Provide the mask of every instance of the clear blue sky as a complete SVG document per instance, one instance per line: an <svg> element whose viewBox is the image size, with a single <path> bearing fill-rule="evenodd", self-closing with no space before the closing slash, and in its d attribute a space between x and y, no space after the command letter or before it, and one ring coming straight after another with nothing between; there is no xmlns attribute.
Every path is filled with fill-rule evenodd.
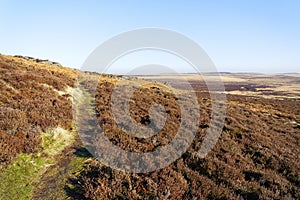
<svg viewBox="0 0 300 200"><path fill-rule="evenodd" d="M198 42L206 51L215 63L219 71L244 72L300 72L300 1L296 0L208 0L204 1L196 0L192 1L158 0L81 1L57 1L53 0L47 1L29 1L2 0L0 10L0 53L13 55L18 54L44 58L60 62L66 66L79 68L91 51L104 41L121 32L144 27L154 27L165 28L177 31L186 35Z"/></svg>

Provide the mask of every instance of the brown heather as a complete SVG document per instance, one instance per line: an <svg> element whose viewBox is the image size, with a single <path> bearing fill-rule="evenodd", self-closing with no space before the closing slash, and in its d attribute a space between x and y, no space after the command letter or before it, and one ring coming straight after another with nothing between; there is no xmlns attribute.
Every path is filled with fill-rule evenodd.
<svg viewBox="0 0 300 200"><path fill-rule="evenodd" d="M295 126L292 122L300 120L300 102L292 99L278 100L244 96L228 95L227 115L221 136L215 148L203 159L198 158L196 152L200 147L210 122L210 99L203 82L195 83L194 81L193 86L197 93L201 110L200 124L196 138L188 150L176 162L165 168L154 172L143 174L129 174L112 169L93 160L79 175L74 182L75 188L70 194L75 198L88 199L300 199L300 182L299 147L300 137L299 126ZM146 152L167 144L176 134L176 128L166 124L163 130L156 136L159 146L151 142L153 137L145 139L132 138L117 127L111 112L110 105L111 95L116 82L115 78L102 79L98 86L96 100L99 123L106 132L107 137L116 145L127 150L139 152ZM138 123L143 124L143 120L148 115L147 110L153 102L159 103L164 106L166 110L170 110L168 118L178 124L180 120L176 99L172 95L168 95L157 86L143 88L134 93L131 105L131 115ZM238 87L233 84L227 84L226 88ZM118 80L122 82L126 86L126 81Z"/></svg>
<svg viewBox="0 0 300 200"><path fill-rule="evenodd" d="M69 130L72 125L72 105L70 100L68 100L68 96L61 96L57 91L65 90L67 86L73 87L76 74L74 70L55 66L50 66L28 61L24 59L8 56L0 55L0 89L1 93L0 100L0 166L2 167L11 162L16 157L18 153L31 153L39 150L41 141L40 136L41 132L59 125Z"/></svg>
<svg viewBox="0 0 300 200"><path fill-rule="evenodd" d="M199 158L197 154L210 123L211 103L209 94L203 81L190 81L197 93L201 116L197 134L192 144L184 154L173 163L163 169L143 174L125 173L111 168L90 157L89 153L82 147L78 137L72 145L63 150L61 154L56 156L53 166L49 167L35 184L33 199L300 199L300 124L300 99L285 98L281 99L233 94L227 95L227 114L224 127L220 138L213 150L203 159ZM0 55L0 92L0 167L4 168L11 163L19 153L41 152L41 133L50 128L61 127L67 130L71 130L73 126L72 105L69 94L61 92L69 87L73 87L77 71L53 65L49 65L15 57ZM130 107L131 117L138 123L146 125L149 121L148 110L153 103L160 103L168 112L168 119L175 123L167 123L158 135L145 139L131 137L123 130L119 128L113 118L110 106L111 95L117 81L125 85L130 82L147 82L130 77L125 80L120 76L106 76L99 83L95 100L99 123L112 143L126 150L140 152L147 152L168 144L176 134L181 118L176 97L164 89L165 86L152 82L134 93ZM235 91L242 87L247 89L251 92L255 92L257 87L266 89L269 85L226 81L225 86L227 91ZM178 88L183 91L187 88L174 78L168 81L178 84ZM283 95L279 92L265 91L264 95ZM85 82L87 89L91 86L91 82Z"/></svg>

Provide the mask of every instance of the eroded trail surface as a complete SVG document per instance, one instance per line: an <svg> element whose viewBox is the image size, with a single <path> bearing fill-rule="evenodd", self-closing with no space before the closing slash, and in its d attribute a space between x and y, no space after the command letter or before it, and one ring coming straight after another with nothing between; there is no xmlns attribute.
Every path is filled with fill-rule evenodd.
<svg viewBox="0 0 300 200"><path fill-rule="evenodd" d="M0 200L17 199L224 199L300 199L300 124L299 75L283 75L223 74L227 95L227 114L221 136L212 151L203 159L197 155L211 122L211 99L204 82L200 80L195 81L192 75L185 75L195 91L200 108L200 117L195 138L185 153L174 162L162 169L147 173L126 173L107 166L92 157L85 148L95 145L92 134L88 134L91 127L98 123L110 142L124 150L140 153L150 152L169 144L175 136L181 121L181 113L176 96L172 95L167 83L150 82L142 78L105 75L95 85L95 80L100 76L94 73L85 73L78 91L76 84L78 71L58 66L41 63L28 59L0 55ZM134 137L116 124L111 107L111 98L117 82L124 91L128 84L145 85L136 91L130 100L130 117L141 126L149 124L152 120L148 110L154 104L161 104L167 112L167 123L157 134L147 138ZM188 94L189 90L180 80L178 76L168 76L168 81L177 83L180 94ZM120 122L128 128L127 119ZM127 97L121 93L116 93L122 99ZM96 85L95 93L90 91ZM122 100L117 106L123 106ZM78 135L81 131L88 133ZM72 107L72 101L76 106Z"/></svg>
<svg viewBox="0 0 300 200"><path fill-rule="evenodd" d="M36 184L35 187L33 199L68 199L72 196L76 195L76 191L72 186L72 181L76 181L75 179L78 174L89 161L90 163L92 155L84 148L80 137L77 130L77 126L78 124L74 121L76 130L74 135L74 139L73 143L68 146L58 155L54 157L55 162L49 167ZM87 105L92 107L92 100L91 96L87 91L76 88L72 94L73 110L75 118L80 118L80 120L84 122L90 119L84 118L89 116L85 114Z"/></svg>

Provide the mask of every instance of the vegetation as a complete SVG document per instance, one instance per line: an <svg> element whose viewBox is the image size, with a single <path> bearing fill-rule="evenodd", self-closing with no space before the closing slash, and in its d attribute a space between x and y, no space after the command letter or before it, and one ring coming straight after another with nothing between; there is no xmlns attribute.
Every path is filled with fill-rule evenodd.
<svg viewBox="0 0 300 200"><path fill-rule="evenodd" d="M210 121L210 99L208 93L199 90L198 95L201 108L201 115L198 133L194 142L185 154L174 163L163 169L145 174L129 174L109 168L96 161L88 164L73 183L73 197L83 199L191 199L195 197L213 199L300 199L299 180L299 160L294 158L299 158L299 129L290 122L299 121L299 101L289 100L284 101L258 98L251 98L243 96L228 96L228 105L226 122L220 139L213 151L204 159L198 158L196 153L199 149ZM128 84L128 80L124 81L118 77L105 78L98 84L96 100L99 123L109 139L116 145L129 151L145 152L166 144L172 139L177 129L173 126L165 125L163 130L156 136L144 139L132 138L117 126L112 115L110 105L112 91L118 81L123 85ZM164 89L157 85L153 87L146 87L136 92L132 98L131 115L138 123L143 124L152 101L164 105L166 110L171 110L168 117L178 124L181 120L176 118L179 114L175 99L171 94L167 94ZM126 120L121 122L126 126ZM197 84L192 85L197 89ZM153 143L154 137L157 143Z"/></svg>
<svg viewBox="0 0 300 200"><path fill-rule="evenodd" d="M73 87L76 72L65 68L45 65L32 62L19 58L0 55L0 87L1 91L0 102L0 150L0 166L3 167L10 162L20 153L33 153L39 150L41 142L40 133L52 128L59 126L63 127L67 130L72 130L72 104L67 95L61 95L55 90L64 91L68 86ZM47 85L52 87L45 87Z"/></svg>
<svg viewBox="0 0 300 200"><path fill-rule="evenodd" d="M99 123L110 141L123 149L141 153L155 150L169 143L175 135L181 121L181 113L176 96L170 92L170 86L131 77L105 75L98 84L95 102L85 95L93 85L88 79L84 82L85 92L75 88L76 71L36 59L0 55L0 199L300 199L300 166L299 162L300 148L300 101L296 98L277 99L233 94L227 96L227 115L221 136L216 146L204 159L198 157L198 152L210 123L211 101L204 82L190 81L196 91L201 112L199 127L193 143L185 153L173 163L163 169L143 174L127 173L113 169L92 158L81 142L74 124L72 105L72 101L81 100L95 107ZM167 112L167 123L157 135L143 139L132 137L117 125L110 107L111 95L118 83L123 90L129 84L145 85L135 92L130 101L130 117L142 125L147 125L152 120L148 109L155 103L160 104ZM178 84L177 91L185 94L187 88L176 79L168 79L173 83ZM225 84L227 91L234 91L241 86L237 83L230 82ZM255 85L243 83L243 89L249 88L253 93L257 89ZM96 74L86 73L87 77L96 78ZM128 122L120 117L125 128ZM257 87L267 87L260 84ZM117 93L121 98L123 93ZM119 102L121 107L125 105Z"/></svg>
<svg viewBox="0 0 300 200"><path fill-rule="evenodd" d="M0 101L0 183L0 199L30 199L33 195L34 185L49 166L55 164L55 156L61 152L66 146L71 144L74 137L72 120L72 105L68 93L63 91L69 87L74 86L75 72L76 71L56 66L51 66L28 61L21 58L0 55L0 86L1 90Z"/></svg>
<svg viewBox="0 0 300 200"><path fill-rule="evenodd" d="M38 156L31 154L26 154L21 153L17 157L12 164L7 167L0 175L1 182L0 187L0 198L4 200L17 199L31 199L33 194L33 183L38 181L40 177L48 165L52 163L53 161L47 158L42 156Z"/></svg>

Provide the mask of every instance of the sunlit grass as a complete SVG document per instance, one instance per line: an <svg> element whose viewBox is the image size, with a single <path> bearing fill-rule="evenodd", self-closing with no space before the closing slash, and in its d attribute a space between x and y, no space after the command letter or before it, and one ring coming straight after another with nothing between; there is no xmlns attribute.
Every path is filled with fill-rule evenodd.
<svg viewBox="0 0 300 200"><path fill-rule="evenodd" d="M56 127L58 128L51 129L42 134L42 145L44 149L44 152L48 154L49 156L53 156L59 154L65 147L69 145L74 141L74 137L72 132L66 130L60 127Z"/></svg>
<svg viewBox="0 0 300 200"><path fill-rule="evenodd" d="M0 173L0 199L4 200L5 199L31 199L33 191L33 183L36 182L47 167L47 166L53 162L50 158L38 156L31 154L24 154L20 153L17 157L12 164L7 167L4 172Z"/></svg>
<svg viewBox="0 0 300 200"><path fill-rule="evenodd" d="M56 127L58 128L50 129L42 134L42 141L43 151L38 153L30 154L25 154L23 153L19 154L12 164L8 165L6 169L0 174L0 199L31 199L33 194L34 184L38 181L40 177L45 171L49 165L55 162L54 156L59 154L65 148L69 145L74 141L74 134L60 127Z"/></svg>

